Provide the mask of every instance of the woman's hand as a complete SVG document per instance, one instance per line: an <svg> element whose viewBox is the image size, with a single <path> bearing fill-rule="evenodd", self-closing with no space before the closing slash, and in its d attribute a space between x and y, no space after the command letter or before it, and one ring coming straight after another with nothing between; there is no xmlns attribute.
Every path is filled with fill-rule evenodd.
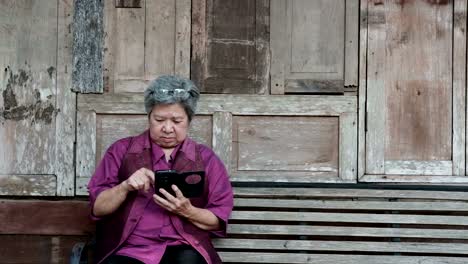
<svg viewBox="0 0 468 264"><path fill-rule="evenodd" d="M194 208L191 203L189 199L184 196L180 190L176 185L172 185L171 187L174 191L176 195L175 197L163 189L159 189L160 193L164 195L165 199L162 197L157 195L153 195L153 199L155 203L159 205L163 208L171 212L187 218L189 218L193 214Z"/></svg>
<svg viewBox="0 0 468 264"><path fill-rule="evenodd" d="M127 191L142 190L142 188L145 192L149 190L150 186L154 183L154 172L146 168L140 168L140 169L134 172L128 179L123 182L122 183L123 189L124 187Z"/></svg>
<svg viewBox="0 0 468 264"><path fill-rule="evenodd" d="M192 223L199 228L205 230L218 230L220 227L220 223L218 218L209 210L193 206L188 198L185 197L177 186L173 185L171 187L174 191L176 195L175 197L162 188L158 190L164 195L166 199L162 197L155 194L154 193L153 198L154 202L163 208L173 213L186 218Z"/></svg>

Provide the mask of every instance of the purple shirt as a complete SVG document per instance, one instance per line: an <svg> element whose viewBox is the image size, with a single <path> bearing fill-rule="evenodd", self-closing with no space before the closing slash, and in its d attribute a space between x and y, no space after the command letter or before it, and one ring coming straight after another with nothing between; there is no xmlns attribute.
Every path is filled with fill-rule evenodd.
<svg viewBox="0 0 468 264"><path fill-rule="evenodd" d="M177 231L172 224L169 217L170 213L152 201L150 201L146 207L135 229L125 242L114 254L128 256L139 260L145 263L159 263L167 245L172 245L189 244ZM211 149L205 146L201 146L200 153L204 164L209 193L208 202L205 208L209 210L219 218L224 230L214 231L211 233L216 236L224 236L229 216L233 205L232 190L227 172L222 162ZM118 141L109 147L91 180L88 186L90 197L91 206L93 206L96 199L100 192L113 187L119 184L118 173L121 164L130 142L130 138L126 138ZM153 170L163 170L172 169L174 159L179 151L183 152L189 159L195 161L195 149L193 146L194 142L187 138L183 143L177 146L172 153L169 161L166 161L163 150L156 144L151 142L152 152ZM153 186L148 192L154 192ZM94 216L95 220L101 219Z"/></svg>

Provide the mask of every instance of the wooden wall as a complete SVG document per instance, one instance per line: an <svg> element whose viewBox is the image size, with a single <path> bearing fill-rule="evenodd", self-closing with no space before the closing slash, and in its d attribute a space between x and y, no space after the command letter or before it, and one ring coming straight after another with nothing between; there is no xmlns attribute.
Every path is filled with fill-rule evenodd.
<svg viewBox="0 0 468 264"><path fill-rule="evenodd" d="M55 3L38 1L2 1L2 22L0 46L2 68L0 102L0 137L3 143L0 152L0 195L86 196L86 185L96 165L109 145L118 138L139 133L146 128L142 92L149 81L163 74L175 74L192 78L200 87L203 93L198 113L190 132L190 136L214 149L226 163L233 181L262 182L319 182L336 183L381 182L455 184L468 184L466 167L466 0L439 1L353 0L243 0L153 0L131 1L62 0Z"/></svg>

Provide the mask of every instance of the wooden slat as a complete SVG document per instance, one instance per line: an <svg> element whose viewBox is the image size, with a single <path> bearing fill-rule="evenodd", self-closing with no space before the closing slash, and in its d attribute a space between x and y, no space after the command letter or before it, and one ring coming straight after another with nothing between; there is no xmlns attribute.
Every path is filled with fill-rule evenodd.
<svg viewBox="0 0 468 264"><path fill-rule="evenodd" d="M398 161L392 160L394 161L385 161L385 173L388 174L415 175L452 175L452 161L418 161L408 160Z"/></svg>
<svg viewBox="0 0 468 264"><path fill-rule="evenodd" d="M213 144L212 143L214 152L218 155L225 165L228 172L230 172L230 168L232 151L232 114L228 112L215 112L213 115L213 138L212 136Z"/></svg>
<svg viewBox="0 0 468 264"><path fill-rule="evenodd" d="M73 50L72 87L73 91L85 93L103 93L103 61L102 57L103 51L103 37L104 33L103 29L104 5L105 1L95 0L83 0L74 2L73 20L72 27L73 25Z"/></svg>
<svg viewBox="0 0 468 264"><path fill-rule="evenodd" d="M0 175L0 195L7 195L30 196L53 196L57 194L57 177L54 175Z"/></svg>
<svg viewBox="0 0 468 264"><path fill-rule="evenodd" d="M340 178L346 181L356 181L357 177L357 143L357 116L355 112L351 113L346 113L341 115L340 118L339 154L339 178Z"/></svg>
<svg viewBox="0 0 468 264"><path fill-rule="evenodd" d="M174 4L176 5L175 12L175 26L176 34L175 38L174 69L174 74L176 74L190 79L190 52L191 20L191 0L179 0Z"/></svg>
<svg viewBox="0 0 468 264"><path fill-rule="evenodd" d="M76 167L76 174L77 178L82 177L90 177L93 173L95 168L96 158L96 113L89 111L77 111L77 133L76 158L77 162Z"/></svg>
<svg viewBox="0 0 468 264"><path fill-rule="evenodd" d="M323 264L328 264L332 263L339 264L377 264L393 264L397 263L402 264L448 264L464 264L468 263L468 258L433 257L403 256L380 256L358 255L340 255L318 254L299 254L277 253L262 253L240 252L219 252L224 263L232 262L239 263L269 263L300 264L304 263Z"/></svg>
<svg viewBox="0 0 468 264"><path fill-rule="evenodd" d="M358 169L357 176L359 180L365 173L366 167L366 124L367 126L366 117L367 117L366 112L367 84L367 37L368 32L367 27L367 9L368 1L360 1L360 10L359 33L359 77L358 100L359 103L358 108L359 115L358 120L359 124L358 125Z"/></svg>
<svg viewBox="0 0 468 264"><path fill-rule="evenodd" d="M235 196L240 197L299 197L303 198L322 197L326 197L341 198L345 197L352 198L366 197L385 198L423 199L458 200L468 201L468 192L433 191L415 190L397 190L375 189L344 189L322 188L258 188L236 187L234 189Z"/></svg>
<svg viewBox="0 0 468 264"><path fill-rule="evenodd" d="M414 202L364 201L360 200L352 201L345 201L341 200L337 201L323 200L313 200L269 199L258 199L236 198L233 204L237 207L269 208L310 209L334 209L357 210L385 210L408 211L452 211L468 212L468 202Z"/></svg>
<svg viewBox="0 0 468 264"><path fill-rule="evenodd" d="M344 81L345 91L354 90L355 92L358 84L359 60L359 0L349 0L345 2L345 12L346 16L345 29L345 48Z"/></svg>
<svg viewBox="0 0 468 264"><path fill-rule="evenodd" d="M288 4L287 0L279 0L275 1L272 1L270 7L270 21L271 33L270 37L271 47L271 83L270 94L284 94L285 90L285 67L284 62L288 59L286 58L288 45L286 39L288 39L288 31L285 23Z"/></svg>
<svg viewBox="0 0 468 264"><path fill-rule="evenodd" d="M338 116L342 113L349 112L356 112L357 100L355 96L319 96L315 95L305 96L295 96L291 95L286 97L280 96L240 95L213 95L203 94L199 100L197 114L212 114L215 112L230 112L234 115L299 115L304 116L317 115ZM104 114L145 114L143 102L143 95L137 94L91 95L93 94L81 95L78 96L78 110L84 110L93 111Z"/></svg>
<svg viewBox="0 0 468 264"><path fill-rule="evenodd" d="M325 251L350 251L354 253L361 252L376 252L380 253L385 252L412 253L451 254L468 254L468 244L458 243L428 243L386 242L370 242L348 241L321 241L299 240L280 240L258 239L231 239L218 239L213 241L215 246L219 250L225 249L266 250L302 250Z"/></svg>
<svg viewBox="0 0 468 264"><path fill-rule="evenodd" d="M74 144L75 140L76 94L72 92L70 88L71 84L71 72L67 69L71 69L72 55L71 49L72 47L72 36L69 30L72 24L73 0L62 0L58 2L58 40L57 63L57 109L61 110L57 112L56 119L56 157L61 157L55 159L55 174L57 178L57 195L62 196L73 196L75 191Z"/></svg>
<svg viewBox="0 0 468 264"><path fill-rule="evenodd" d="M459 185L468 186L468 177L464 176L455 176L451 175L439 176L426 176L422 177L413 175L414 176L408 175L375 175L369 174L361 177L360 180L362 182L372 182L395 183L411 183L422 184L429 183L427 184L447 185Z"/></svg>
<svg viewBox="0 0 468 264"><path fill-rule="evenodd" d="M261 219L264 221L297 221L301 222L305 221L318 222L354 223L380 223L403 224L434 225L451 225L468 226L468 216L446 216L424 215L395 214L343 213L328 213L306 212L282 212L260 211L233 211L230 220L256 220Z"/></svg>
<svg viewBox="0 0 468 264"><path fill-rule="evenodd" d="M0 220L2 224L0 227L0 234L50 235L86 235L94 231L94 225L89 216L89 203L86 201L48 201L26 200L0 200Z"/></svg>
<svg viewBox="0 0 468 264"><path fill-rule="evenodd" d="M365 227L343 226L294 225L277 225L263 224L259 225L239 224L230 224L228 227L228 235L290 235L313 236L350 237L362 237L385 238L393 237L406 238L444 239L468 239L468 232L461 230L439 229L423 229L423 233L421 229L413 228L383 228Z"/></svg>
<svg viewBox="0 0 468 264"><path fill-rule="evenodd" d="M466 104L466 54L467 50L466 46L467 42L467 37L466 33L467 27L467 2L464 0L454 0L454 7L453 30L453 66L452 87L453 91L452 98L453 105L452 112L453 117L452 141L453 175L465 176L466 156Z"/></svg>

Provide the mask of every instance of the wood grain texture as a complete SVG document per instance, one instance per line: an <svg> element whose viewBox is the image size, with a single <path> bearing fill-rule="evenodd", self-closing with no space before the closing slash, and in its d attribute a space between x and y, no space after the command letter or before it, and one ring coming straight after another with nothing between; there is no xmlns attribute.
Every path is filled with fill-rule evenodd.
<svg viewBox="0 0 468 264"><path fill-rule="evenodd" d="M385 168L386 174L416 175L452 175L452 161L433 161L429 162L425 161L411 161L408 160L404 161L385 161Z"/></svg>
<svg viewBox="0 0 468 264"><path fill-rule="evenodd" d="M76 140L75 130L76 126L76 94L71 91L71 72L67 69L71 69L72 49L72 36L68 29L72 25L73 0L62 0L58 2L58 37L57 66L57 103L56 126L56 152L55 157L61 157L55 159L55 174L57 178L57 195L62 196L73 196L75 189L75 153L74 144Z"/></svg>
<svg viewBox="0 0 468 264"><path fill-rule="evenodd" d="M192 3L193 14L192 51L191 77L201 89L202 92L211 93L232 93L265 94L267 89L269 72L269 36L268 25L269 1L263 0L253 0L243 1L197 0Z"/></svg>
<svg viewBox="0 0 468 264"><path fill-rule="evenodd" d="M190 59L191 45L190 41L191 31L191 0L180 0L176 2L175 12L176 12L175 18L175 22L176 37L175 41L174 64L174 74L176 74L190 79Z"/></svg>
<svg viewBox="0 0 468 264"><path fill-rule="evenodd" d="M32 174L24 175L16 174L14 175L0 175L0 195L23 196L52 196L57 195L57 177L54 175L36 175Z"/></svg>
<svg viewBox="0 0 468 264"><path fill-rule="evenodd" d="M34 200L0 200L0 207L1 211L0 218L4 224L0 227L0 234L13 234L36 235L86 235L94 232L95 225L89 217L90 209L87 201L56 201Z"/></svg>
<svg viewBox="0 0 468 264"><path fill-rule="evenodd" d="M306 97L294 95L286 96L233 95L215 95L203 94L198 104L197 113L202 115L209 114L216 112L230 112L234 115L284 115L307 116L338 116L342 113L349 112L356 112L357 106L357 98L354 96L323 96L311 95ZM78 110L93 111L104 114L145 114L143 102L143 95L139 94L122 94L104 95L80 94L78 97Z"/></svg>
<svg viewBox="0 0 468 264"><path fill-rule="evenodd" d="M463 186L468 185L468 181L467 177L463 176L444 175L436 176L423 176L425 177L410 175L378 175L368 174L361 177L359 181L366 182L371 182L394 183L414 183L423 184L446 185L461 185Z"/></svg>
<svg viewBox="0 0 468 264"><path fill-rule="evenodd" d="M57 98L57 36L58 10L57 1L48 1L44 2L34 1L1 1L0 6L0 24L4 25L0 29L0 67L2 71L0 78L0 139L2 145L0 149L0 173L11 175L41 174L50 175L55 173L56 143L56 128L57 100L63 100Z"/></svg>
<svg viewBox="0 0 468 264"><path fill-rule="evenodd" d="M223 162L227 170L229 174L231 170L232 150L232 144L233 139L232 134L232 114L228 112L215 112L213 115L213 150L220 158Z"/></svg>
<svg viewBox="0 0 468 264"><path fill-rule="evenodd" d="M339 119L340 123L339 130L339 141L338 145L339 151L339 177L346 181L356 181L357 179L357 115L356 113L346 113L341 115Z"/></svg>
<svg viewBox="0 0 468 264"><path fill-rule="evenodd" d="M467 17L467 5L466 1L455 0L453 9L454 14L453 21L453 66L452 87L453 91L452 100L453 105L452 112L453 118L452 145L452 149L453 169L452 174L461 176L465 175L466 157L466 91L465 87L466 81L466 62L463 58L467 52L466 44Z"/></svg>
<svg viewBox="0 0 468 264"><path fill-rule="evenodd" d="M96 116L95 112L89 111L77 111L77 132L76 155L76 176L77 178L90 176L94 173L96 156Z"/></svg>
<svg viewBox="0 0 468 264"><path fill-rule="evenodd" d="M358 181L365 174L366 168L366 147L367 119L366 103L367 93L367 56L368 28L367 19L368 1L360 1L359 41L359 76L358 99L358 169L357 173Z"/></svg>
<svg viewBox="0 0 468 264"><path fill-rule="evenodd" d="M360 24L359 18L360 12L360 0L352 0L350 1L345 1L345 12L346 16L345 21L345 43L344 86L345 91L349 92L356 91L358 86L359 70L359 52L360 38L359 40Z"/></svg>
<svg viewBox="0 0 468 264"><path fill-rule="evenodd" d="M103 27L104 5L104 1L96 0L80 0L74 2L73 15L73 23L71 24L73 28L73 48L72 87L73 91L85 93L103 93L103 61L102 57L103 49L103 36L104 32Z"/></svg>
<svg viewBox="0 0 468 264"><path fill-rule="evenodd" d="M345 36L345 2L341 1L272 1L271 12L271 38L272 60L271 74L272 78L271 88L272 94L293 93L342 93L344 88ZM357 49L353 51L357 54Z"/></svg>
<svg viewBox="0 0 468 264"><path fill-rule="evenodd" d="M379 263L380 264L392 264L396 263L407 264L419 264L423 262L425 264L443 264L447 263L454 264L462 264L468 262L467 258L434 257L392 256L380 256L358 255L341 255L319 254L295 254L293 255L285 253L263 253L241 252L221 252L220 254L223 262L228 263L232 262L239 263L268 263L301 264L305 263L322 264L336 263L337 264L348 264L352 263L369 264ZM238 258L241 254L242 258Z"/></svg>

